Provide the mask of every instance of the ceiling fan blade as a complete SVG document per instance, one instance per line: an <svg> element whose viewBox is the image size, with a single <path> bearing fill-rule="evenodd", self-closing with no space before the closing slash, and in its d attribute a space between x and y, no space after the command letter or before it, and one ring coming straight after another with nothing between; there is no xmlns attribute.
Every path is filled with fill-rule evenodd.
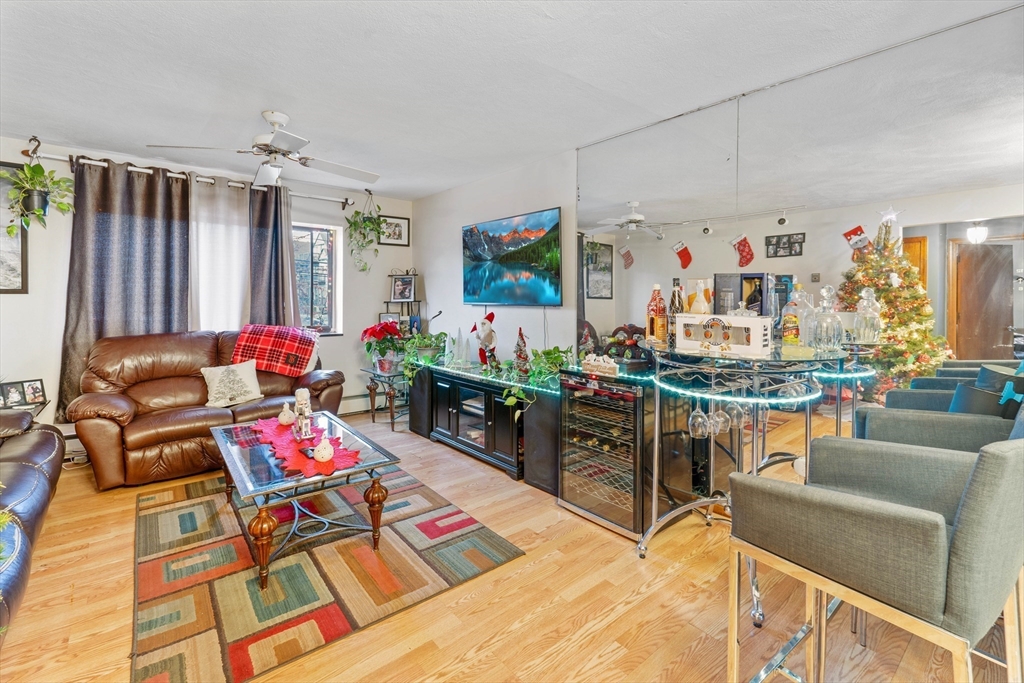
<svg viewBox="0 0 1024 683"><path fill-rule="evenodd" d="M300 164L306 167L324 171L361 181L371 184L376 182L380 176L374 173L310 157L299 157L297 160Z"/></svg>
<svg viewBox="0 0 1024 683"><path fill-rule="evenodd" d="M267 161L259 166L255 177L252 183L253 186L272 186L276 184L283 168L279 164L271 165L271 161Z"/></svg>
<svg viewBox="0 0 1024 683"><path fill-rule="evenodd" d="M641 223L637 226L654 236L659 240L664 240L664 235L652 229L650 225Z"/></svg>
<svg viewBox="0 0 1024 683"><path fill-rule="evenodd" d="M274 133L270 143L271 146L287 152L296 152L309 144L309 140L293 134L282 129L278 128Z"/></svg>
<svg viewBox="0 0 1024 683"><path fill-rule="evenodd" d="M646 222L641 225L648 227L655 228L677 227L689 224L691 222L687 221L688 222Z"/></svg>
<svg viewBox="0 0 1024 683"><path fill-rule="evenodd" d="M610 232L619 228L619 225L603 225L603 226L582 230L583 234L588 235L595 235Z"/></svg>
<svg viewBox="0 0 1024 683"><path fill-rule="evenodd" d="M623 218L609 218L598 221L599 224L606 225L618 225L623 222Z"/></svg>
<svg viewBox="0 0 1024 683"><path fill-rule="evenodd" d="M147 148L179 149L211 150L230 151L240 153L252 153L251 149L222 148L216 147L189 146L169 145L146 145Z"/></svg>

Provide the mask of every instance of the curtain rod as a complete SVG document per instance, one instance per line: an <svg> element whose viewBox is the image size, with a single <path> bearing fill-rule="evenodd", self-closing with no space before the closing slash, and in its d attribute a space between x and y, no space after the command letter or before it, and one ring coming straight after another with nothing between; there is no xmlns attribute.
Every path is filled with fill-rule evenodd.
<svg viewBox="0 0 1024 683"><path fill-rule="evenodd" d="M339 203L346 207L353 204L348 198L336 198L327 196L290 192L291 197L302 198ZM70 157L66 158L58 155L43 153L35 153L36 157L70 163ZM78 158L77 163L107 168L108 163L84 158ZM128 164L128 171L152 175L152 169L138 167ZM215 178L196 175L194 180L212 185L216 182ZM167 178L188 179L188 174L169 172ZM242 182L228 180L227 187L245 188L246 184ZM250 190L261 191L267 191L266 186L250 186Z"/></svg>

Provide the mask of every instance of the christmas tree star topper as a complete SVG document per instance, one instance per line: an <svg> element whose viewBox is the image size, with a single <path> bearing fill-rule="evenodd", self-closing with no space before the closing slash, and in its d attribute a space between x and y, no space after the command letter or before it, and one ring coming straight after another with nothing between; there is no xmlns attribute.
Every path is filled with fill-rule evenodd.
<svg viewBox="0 0 1024 683"><path fill-rule="evenodd" d="M904 212L905 210L896 211L893 208L891 204L887 210L878 212L881 216L881 223L886 223L895 224L897 220L898 215Z"/></svg>

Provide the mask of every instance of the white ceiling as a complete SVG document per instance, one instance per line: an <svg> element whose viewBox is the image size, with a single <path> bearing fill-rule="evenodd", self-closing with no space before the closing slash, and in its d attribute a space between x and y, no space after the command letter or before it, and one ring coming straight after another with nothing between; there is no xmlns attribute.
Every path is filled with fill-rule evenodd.
<svg viewBox="0 0 1024 683"><path fill-rule="evenodd" d="M417 198L511 169L634 127L1012 5L1012 1L930 2L644 2L622 3L556 2L457 3L453 2L30 2L6 0L0 4L0 135L15 137L39 136L46 142L247 173L255 168L253 158L212 152L151 152L146 143L247 147L253 135L266 131L258 112L272 107L293 117L288 130L313 140L304 153L381 173L375 193L400 198ZM358 187L337 177L292 167L292 178Z"/></svg>
<svg viewBox="0 0 1024 683"><path fill-rule="evenodd" d="M625 212L624 201L641 201L640 212L651 222L682 221L798 206L811 210L880 202L883 209L891 199L1024 183L1024 9L1017 9L695 113L582 149L579 154L580 205L577 223L584 228Z"/></svg>

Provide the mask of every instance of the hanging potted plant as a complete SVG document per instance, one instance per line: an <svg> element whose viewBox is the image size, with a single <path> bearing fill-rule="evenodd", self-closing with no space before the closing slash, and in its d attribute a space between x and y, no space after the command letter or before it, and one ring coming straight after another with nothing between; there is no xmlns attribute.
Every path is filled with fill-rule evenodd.
<svg viewBox="0 0 1024 683"><path fill-rule="evenodd" d="M11 182L12 186L8 193L8 207L12 215L12 222L7 227L7 234L15 237L19 226L27 230L33 219L45 228L48 209L52 203L64 216L73 211L73 207L69 200L73 197L73 178L57 178L54 171L46 171L39 162L25 164L22 169L14 171L0 170L0 177Z"/></svg>
<svg viewBox="0 0 1024 683"><path fill-rule="evenodd" d="M397 321L387 321L369 327L363 330L360 338L365 344L365 349L379 372L386 373L392 373L398 368L402 359L400 353L405 346Z"/></svg>
<svg viewBox="0 0 1024 683"><path fill-rule="evenodd" d="M380 216L380 206L374 204L372 194L367 190L368 198L362 211L356 209L351 217L346 217L349 252L360 272L366 272L370 270L371 264L364 259L363 254L366 249L376 244L384 229L386 219ZM373 253L374 257L378 256L379 250L374 246Z"/></svg>

